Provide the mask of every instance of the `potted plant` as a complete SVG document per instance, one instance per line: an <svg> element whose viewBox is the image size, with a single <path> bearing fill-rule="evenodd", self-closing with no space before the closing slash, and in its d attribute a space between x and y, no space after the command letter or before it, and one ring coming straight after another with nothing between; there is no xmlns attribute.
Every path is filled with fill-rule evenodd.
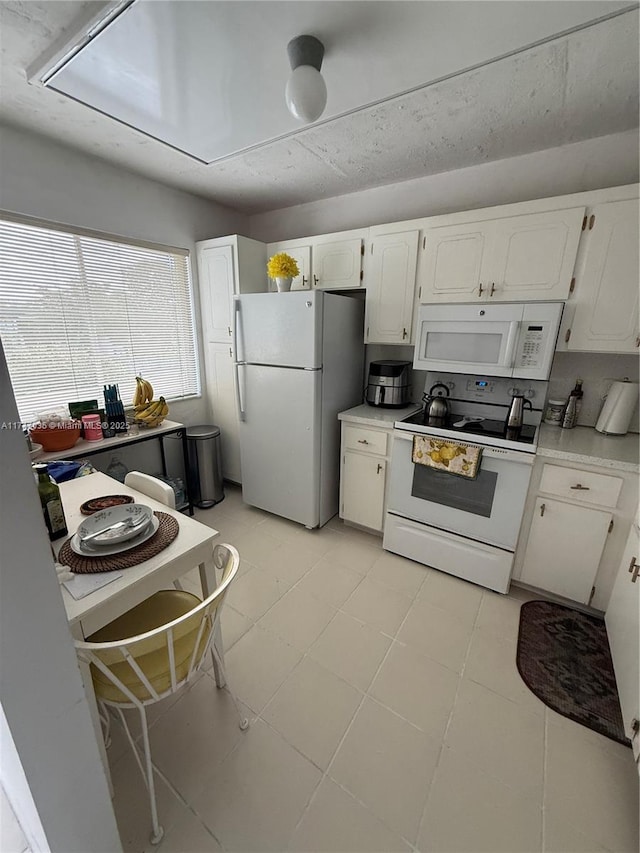
<svg viewBox="0 0 640 853"><path fill-rule="evenodd" d="M278 292L289 291L291 288L292 279L299 274L299 270L296 260L286 253L282 252L274 255L270 258L267 264L267 268L268 276L275 281Z"/></svg>

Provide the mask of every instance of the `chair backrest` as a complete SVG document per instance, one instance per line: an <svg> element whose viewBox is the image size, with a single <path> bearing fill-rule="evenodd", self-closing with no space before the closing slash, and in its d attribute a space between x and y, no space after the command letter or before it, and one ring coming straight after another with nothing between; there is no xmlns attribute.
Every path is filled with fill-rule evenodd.
<svg viewBox="0 0 640 853"><path fill-rule="evenodd" d="M173 590L163 590L151 597L148 602L159 596L173 597L181 602L192 600L198 603L176 618L138 635L105 642L75 641L78 656L91 665L96 695L105 701L117 704L132 704L138 706L155 702L174 692L191 678L200 666L211 644L226 593L239 568L240 558L237 550L232 545L220 544L214 547L214 564L223 570L221 581L213 593L200 603L194 595Z"/></svg>
<svg viewBox="0 0 640 853"><path fill-rule="evenodd" d="M175 494L171 486L155 477L138 471L128 472L125 478L125 485L137 490L150 497L162 503L170 508L175 509Z"/></svg>

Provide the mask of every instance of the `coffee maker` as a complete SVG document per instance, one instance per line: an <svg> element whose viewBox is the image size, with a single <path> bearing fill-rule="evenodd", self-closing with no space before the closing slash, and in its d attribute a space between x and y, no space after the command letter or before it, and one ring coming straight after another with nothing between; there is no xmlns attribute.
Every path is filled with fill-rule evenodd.
<svg viewBox="0 0 640 853"><path fill-rule="evenodd" d="M411 362L394 360L371 361L369 368L368 382L365 394L365 400L369 405L374 406L393 408L399 408L408 405L410 401L410 372Z"/></svg>

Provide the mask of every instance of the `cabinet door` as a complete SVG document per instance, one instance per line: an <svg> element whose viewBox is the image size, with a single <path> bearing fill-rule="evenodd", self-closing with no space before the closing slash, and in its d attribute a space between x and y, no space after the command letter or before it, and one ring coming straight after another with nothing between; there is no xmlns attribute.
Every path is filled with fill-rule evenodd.
<svg viewBox="0 0 640 853"><path fill-rule="evenodd" d="M291 290L307 290L311 289L311 244L305 245L296 245L292 246L286 241L270 244L267 248L268 258L272 257L275 253L285 252L296 260L299 270L299 275L293 278ZM271 280L269 290L275 290L275 286Z"/></svg>
<svg viewBox="0 0 640 853"><path fill-rule="evenodd" d="M590 601L593 585L607 537L612 516L609 512L564 503L541 497L536 500L533 519L527 544L521 577L522 582L578 602L586 603Z"/></svg>
<svg viewBox="0 0 640 853"><path fill-rule="evenodd" d="M484 273L486 261L489 256L491 237L491 222L478 222L451 226L444 226L426 230L423 271L421 275L421 288L420 301L424 303L437 302L467 302L487 299L487 282Z"/></svg>
<svg viewBox="0 0 640 853"><path fill-rule="evenodd" d="M231 245L208 248L198 248L197 253L199 282L202 306L203 332L206 341L215 342L230 342L232 337L232 303L235 285L233 249Z"/></svg>
<svg viewBox="0 0 640 853"><path fill-rule="evenodd" d="M584 245L576 272L575 312L567 346L568 350L626 353L638 352L640 342L638 324L638 286L639 274L638 251L638 200L626 200L593 206L589 213L593 228L584 232Z"/></svg>
<svg viewBox="0 0 640 853"><path fill-rule="evenodd" d="M495 239L491 259L491 280L488 284L488 294L490 299L501 301L559 300L568 297L576 259L585 207L576 208L510 217L494 221Z"/></svg>
<svg viewBox="0 0 640 853"><path fill-rule="evenodd" d="M363 242L361 238L325 242L313 242L312 249L313 286L320 289L347 289L360 287L362 283L362 256Z"/></svg>
<svg viewBox="0 0 640 853"><path fill-rule="evenodd" d="M631 529L607 610L605 616L606 627L613 661L625 732L631 739L633 735L633 720L640 720L640 662L639 658L640 638L640 580L634 572L635 567L640 561L640 532L635 522Z"/></svg>
<svg viewBox="0 0 640 853"><path fill-rule="evenodd" d="M382 530L383 522L386 464L385 459L346 451L343 455L342 473L342 504L341 517L356 524L378 531Z"/></svg>
<svg viewBox="0 0 640 853"><path fill-rule="evenodd" d="M206 371L206 382L211 422L220 428L221 451L223 478L241 483L240 447L236 399L234 361L230 344L215 344L209 343L204 350L207 354Z"/></svg>
<svg viewBox="0 0 640 853"><path fill-rule="evenodd" d="M367 277L367 300L366 343L410 343L419 233L417 230L373 237L371 245L370 272Z"/></svg>

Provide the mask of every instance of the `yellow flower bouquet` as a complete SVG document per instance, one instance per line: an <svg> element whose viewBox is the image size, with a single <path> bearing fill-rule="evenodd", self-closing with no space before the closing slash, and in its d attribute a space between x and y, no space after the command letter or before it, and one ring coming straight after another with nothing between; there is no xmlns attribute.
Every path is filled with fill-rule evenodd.
<svg viewBox="0 0 640 853"><path fill-rule="evenodd" d="M267 268L268 276L273 279L285 277L283 278L295 277L299 275L299 270L296 260L287 254L282 252L274 255L270 258L267 264Z"/></svg>

